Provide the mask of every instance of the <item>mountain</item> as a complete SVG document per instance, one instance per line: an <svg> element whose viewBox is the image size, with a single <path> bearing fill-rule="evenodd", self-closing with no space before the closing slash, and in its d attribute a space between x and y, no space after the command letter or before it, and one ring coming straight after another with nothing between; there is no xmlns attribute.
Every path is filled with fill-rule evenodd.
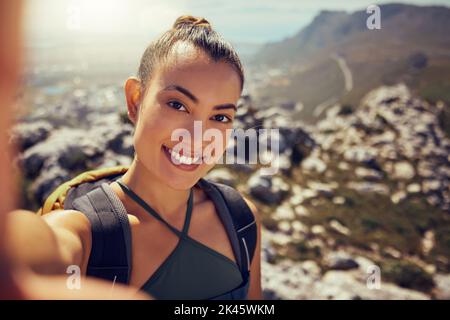
<svg viewBox="0 0 450 320"><path fill-rule="evenodd" d="M252 93L263 98L281 98L302 103L304 108L299 117L306 121L315 122L324 115L325 109L337 102L347 105L353 109L368 91L381 85L392 85L401 81L422 97L433 102L440 99L450 103L450 8L443 6L420 6L401 4L380 5L381 19L381 30L369 30L365 24L369 15L365 10L349 13L342 11L321 11L310 24L296 34L281 41L266 44L255 54L249 67L256 81ZM448 125L449 111L442 113L447 117L443 121Z"/></svg>

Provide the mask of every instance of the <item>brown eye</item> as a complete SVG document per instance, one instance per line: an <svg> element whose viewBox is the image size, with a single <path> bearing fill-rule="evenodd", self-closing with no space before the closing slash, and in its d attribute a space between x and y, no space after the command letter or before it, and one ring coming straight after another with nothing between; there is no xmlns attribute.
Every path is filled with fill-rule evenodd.
<svg viewBox="0 0 450 320"><path fill-rule="evenodd" d="M177 101L170 101L166 104L170 107L176 110L183 111L187 111L186 107L181 103L180 103ZM184 110L181 109L185 108L184 109Z"/></svg>
<svg viewBox="0 0 450 320"><path fill-rule="evenodd" d="M225 115L219 114L220 115L216 115L212 118L216 121L224 123L228 123L232 121L233 120L229 118L229 117Z"/></svg>

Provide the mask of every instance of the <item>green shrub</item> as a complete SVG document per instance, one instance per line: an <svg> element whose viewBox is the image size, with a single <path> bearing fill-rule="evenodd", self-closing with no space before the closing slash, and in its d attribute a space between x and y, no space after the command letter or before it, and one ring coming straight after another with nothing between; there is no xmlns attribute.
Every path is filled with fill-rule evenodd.
<svg viewBox="0 0 450 320"><path fill-rule="evenodd" d="M382 263L382 277L387 280L393 282L402 287L417 290L428 293L435 285L431 275L420 267L410 262L393 260L387 261Z"/></svg>

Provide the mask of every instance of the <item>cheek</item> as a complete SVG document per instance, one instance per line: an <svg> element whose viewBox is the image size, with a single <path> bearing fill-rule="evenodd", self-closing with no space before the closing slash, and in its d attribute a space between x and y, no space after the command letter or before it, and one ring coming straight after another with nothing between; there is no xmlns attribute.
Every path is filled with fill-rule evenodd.
<svg viewBox="0 0 450 320"><path fill-rule="evenodd" d="M153 147L158 145L160 140L161 128L160 120L158 121L159 116L155 109L151 112L145 112L141 114L139 119L137 123L133 139L135 150L137 154L141 159L146 158L149 153L154 152L154 148Z"/></svg>
<svg viewBox="0 0 450 320"><path fill-rule="evenodd" d="M230 126L226 128L220 130L221 134L221 144L222 148L221 150L217 150L222 154L225 151L229 142L231 138L232 128L232 126Z"/></svg>
<svg viewBox="0 0 450 320"><path fill-rule="evenodd" d="M231 125L223 132L224 136L223 143L224 141L224 152L226 149L228 144L233 137L232 135L233 131L233 126Z"/></svg>
<svg viewBox="0 0 450 320"><path fill-rule="evenodd" d="M174 131L182 125L177 122L176 117L171 116L165 109L158 106L151 106L152 109L143 113L137 124L134 136L134 144L136 152L148 154L152 152L159 152L162 143L166 143L171 140L171 136Z"/></svg>
<svg viewBox="0 0 450 320"><path fill-rule="evenodd" d="M143 139L147 138L146 140L154 141L158 141L157 138L163 133L165 121L159 105L153 105L149 106L146 106L138 121L136 129L136 133L139 133L138 142Z"/></svg>
<svg viewBox="0 0 450 320"><path fill-rule="evenodd" d="M208 159L209 160L205 162L207 167L212 167L215 163L220 163L220 158L225 155L225 152L227 148L227 143L229 142L232 128L231 126L224 128L223 126L220 128L214 125L213 131L207 132L205 139L205 146L204 150L205 154ZM210 164L213 160L214 164ZM225 158L222 160L225 161Z"/></svg>

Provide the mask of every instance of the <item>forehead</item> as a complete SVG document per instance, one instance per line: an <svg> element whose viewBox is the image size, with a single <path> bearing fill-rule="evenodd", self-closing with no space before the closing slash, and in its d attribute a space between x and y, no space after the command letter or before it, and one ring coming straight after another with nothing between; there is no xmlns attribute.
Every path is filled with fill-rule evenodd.
<svg viewBox="0 0 450 320"><path fill-rule="evenodd" d="M208 99L208 96L227 100L222 102L231 102L229 100L237 100L240 96L240 79L236 70L229 64L225 62L214 62L206 53L190 44L181 43L177 43L163 64L158 67L154 75L160 91L169 85L176 84L184 87L188 89L201 99L203 98Z"/></svg>

